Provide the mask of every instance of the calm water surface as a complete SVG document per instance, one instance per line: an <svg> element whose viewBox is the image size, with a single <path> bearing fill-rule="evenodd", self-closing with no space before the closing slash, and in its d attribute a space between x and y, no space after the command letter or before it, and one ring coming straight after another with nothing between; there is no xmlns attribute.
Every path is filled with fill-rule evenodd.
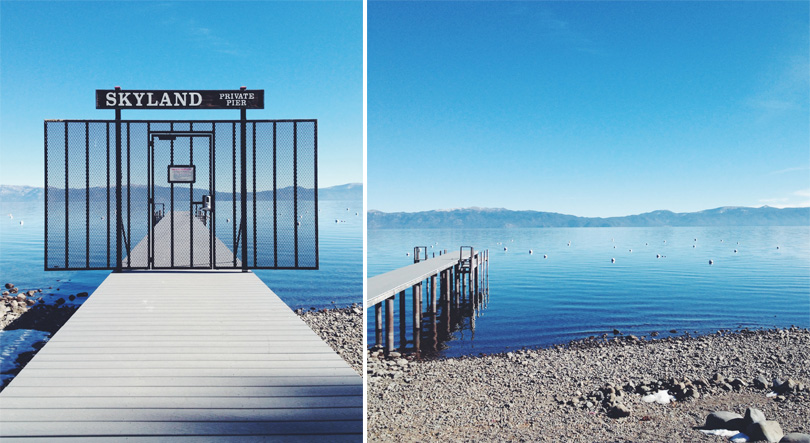
<svg viewBox="0 0 810 443"><path fill-rule="evenodd" d="M474 331L468 319L441 353L450 356L498 352L526 346L545 346L619 330L625 334L648 335L655 330L667 336L669 330L709 333L720 329L784 327L792 325L810 328L810 227L690 227L686 228L554 228L532 229L400 230L372 230L368 232L368 275L372 276L413 263L411 254L414 246L433 245L429 252L469 245L490 251L490 302L477 319ZM373 310L369 310L368 332L373 341Z"/></svg>
<svg viewBox="0 0 810 443"><path fill-rule="evenodd" d="M316 271L256 271L257 275L292 308L328 307L333 305L342 306L362 302L362 218L354 213L362 214L362 201L320 201L320 269ZM39 203L0 202L0 285L10 281L22 289L43 288L44 297L47 301L84 291L92 293L107 276L110 271L44 271L44 205ZM235 297L238 301L239 294L222 294ZM335 224L335 218L346 222Z"/></svg>

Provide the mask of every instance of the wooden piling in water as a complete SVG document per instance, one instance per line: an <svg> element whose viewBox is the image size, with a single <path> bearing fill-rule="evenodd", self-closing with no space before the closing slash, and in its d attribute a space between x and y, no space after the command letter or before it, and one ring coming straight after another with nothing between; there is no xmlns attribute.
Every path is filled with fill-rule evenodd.
<svg viewBox="0 0 810 443"><path fill-rule="evenodd" d="M436 288L436 275L432 275L430 278L430 283L431 291L430 300L431 308L430 312L435 315L437 308L437 302L436 297L437 293Z"/></svg>
<svg viewBox="0 0 810 443"><path fill-rule="evenodd" d="M400 336L400 348L405 349L407 343L406 330L406 291L404 290L399 293L399 304Z"/></svg>
<svg viewBox="0 0 810 443"><path fill-rule="evenodd" d="M382 311L381 313L382 307L380 303L374 305L375 311L375 345L380 346L382 345Z"/></svg>
<svg viewBox="0 0 810 443"><path fill-rule="evenodd" d="M386 314L385 318L386 326L386 352L388 353L393 352L394 348L394 319L393 321L394 313L394 297L386 298Z"/></svg>

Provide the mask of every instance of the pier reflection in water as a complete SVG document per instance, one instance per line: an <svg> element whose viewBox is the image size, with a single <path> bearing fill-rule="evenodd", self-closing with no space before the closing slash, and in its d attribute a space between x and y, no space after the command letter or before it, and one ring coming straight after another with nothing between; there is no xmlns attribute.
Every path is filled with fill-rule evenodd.
<svg viewBox="0 0 810 443"><path fill-rule="evenodd" d="M427 258L427 247L414 247L414 264L369 279L367 306L373 305L375 309L375 345L382 347L388 353L397 349L423 356L433 355L445 348L444 343L453 339L454 333L468 329L474 334L476 318L481 316L489 301L488 250L476 252L471 246L460 247L458 253L447 254L446 250L431 258ZM399 303L399 338L395 340L395 323L394 306L397 298ZM411 319L408 318L407 299L408 291L411 296ZM383 304L385 304L385 322L383 323Z"/></svg>

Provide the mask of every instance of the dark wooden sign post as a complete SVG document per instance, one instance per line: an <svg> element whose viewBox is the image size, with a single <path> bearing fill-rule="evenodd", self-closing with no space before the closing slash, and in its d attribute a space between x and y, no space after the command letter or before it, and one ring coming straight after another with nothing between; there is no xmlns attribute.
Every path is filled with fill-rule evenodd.
<svg viewBox="0 0 810 443"><path fill-rule="evenodd" d="M247 201L246 152L247 148L246 137L247 120L246 109L264 109L264 90L247 90L245 86L237 90L123 90L118 86L113 90L96 90L96 109L115 109L115 133L116 144L115 148L116 166L116 206L117 210L116 221L116 264L113 272L122 272L122 238L124 229L121 209L122 201L122 161L121 138L121 109L239 109L241 122L241 144L240 148L241 164L241 220L240 225L242 254L241 263L243 273L248 271L247 227Z"/></svg>

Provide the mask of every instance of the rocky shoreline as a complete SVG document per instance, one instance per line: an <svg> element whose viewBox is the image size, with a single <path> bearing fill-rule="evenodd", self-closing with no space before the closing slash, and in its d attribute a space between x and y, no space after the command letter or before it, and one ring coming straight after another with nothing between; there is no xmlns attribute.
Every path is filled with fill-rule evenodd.
<svg viewBox="0 0 810 443"><path fill-rule="evenodd" d="M743 415L750 407L780 425L785 434L810 432L810 330L794 328L769 330L718 331L715 335L671 337L647 341L634 337L592 338L550 348L521 350L502 354L420 361L395 353L387 358L378 350L370 350L368 362L368 441L560 441L593 442L729 441L729 437L702 432L711 413L720 411Z"/></svg>
<svg viewBox="0 0 810 443"><path fill-rule="evenodd" d="M362 375L363 361L363 310L357 303L347 307L316 310L312 307L309 311L301 309L294 310L314 332L331 346L358 374Z"/></svg>

